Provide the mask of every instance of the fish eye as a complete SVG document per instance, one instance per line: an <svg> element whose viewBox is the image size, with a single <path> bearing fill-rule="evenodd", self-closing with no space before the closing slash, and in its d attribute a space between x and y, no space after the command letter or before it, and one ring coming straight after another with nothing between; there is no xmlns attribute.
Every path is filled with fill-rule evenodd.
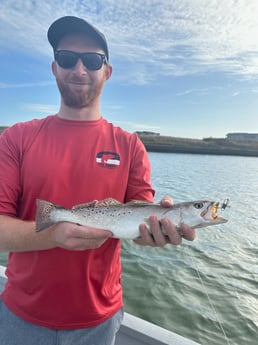
<svg viewBox="0 0 258 345"><path fill-rule="evenodd" d="M197 202L199 203L195 203L194 206L196 209L200 209L203 208L204 204L201 202Z"/></svg>

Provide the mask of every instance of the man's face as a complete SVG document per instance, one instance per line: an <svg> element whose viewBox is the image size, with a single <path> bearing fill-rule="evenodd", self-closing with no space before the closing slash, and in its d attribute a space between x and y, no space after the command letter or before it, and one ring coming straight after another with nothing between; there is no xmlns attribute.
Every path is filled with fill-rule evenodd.
<svg viewBox="0 0 258 345"><path fill-rule="evenodd" d="M111 76L112 69L111 66L103 64L100 70L93 71L89 70L84 66L82 61L79 59L77 63L74 67L66 69L59 66L57 62L53 62L52 67L53 74L55 75L58 87L64 104L69 107L79 109L92 105L95 100L99 98L105 81ZM67 50L80 53L92 52L104 54L104 53L90 37L85 34L76 34L78 33L65 36L60 42L56 50Z"/></svg>

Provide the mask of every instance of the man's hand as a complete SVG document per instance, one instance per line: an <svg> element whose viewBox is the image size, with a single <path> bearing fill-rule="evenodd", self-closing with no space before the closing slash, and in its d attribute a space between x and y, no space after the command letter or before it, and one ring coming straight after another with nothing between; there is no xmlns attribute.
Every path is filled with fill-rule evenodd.
<svg viewBox="0 0 258 345"><path fill-rule="evenodd" d="M181 244L183 238L190 241L194 240L195 236L195 230L183 223L180 227L176 227L168 218L164 218L159 221L156 216L152 216L149 218L150 224L150 228L151 234L145 224L141 224L139 227L141 235L141 238L134 240L134 242L140 245L145 245L162 247L169 243L172 244L177 245ZM162 198L160 204L164 207L171 207L173 204L173 200L170 196L166 196ZM166 237L163 233L161 227L166 231L167 235Z"/></svg>
<svg viewBox="0 0 258 345"><path fill-rule="evenodd" d="M100 247L108 238L112 237L112 232L105 230L81 226L73 223L65 222L61 222L56 224L49 228L52 233L51 238L57 247L59 247L70 250L83 250L94 249Z"/></svg>

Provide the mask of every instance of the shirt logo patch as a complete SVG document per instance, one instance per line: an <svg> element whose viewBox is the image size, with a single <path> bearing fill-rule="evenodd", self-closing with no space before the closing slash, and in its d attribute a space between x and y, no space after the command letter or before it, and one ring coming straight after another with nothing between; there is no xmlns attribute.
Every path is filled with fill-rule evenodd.
<svg viewBox="0 0 258 345"><path fill-rule="evenodd" d="M120 164L120 156L119 154L115 152L106 151L102 151L97 153L96 160L97 164L102 167L107 168L113 169L119 166Z"/></svg>

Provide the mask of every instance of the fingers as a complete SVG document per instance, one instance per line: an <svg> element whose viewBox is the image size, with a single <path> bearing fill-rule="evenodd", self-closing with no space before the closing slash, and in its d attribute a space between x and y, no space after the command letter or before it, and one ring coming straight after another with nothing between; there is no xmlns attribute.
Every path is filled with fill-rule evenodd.
<svg viewBox="0 0 258 345"><path fill-rule="evenodd" d="M174 202L173 203L173 198L170 196L167 195L165 196L161 199L160 204L163 207L169 207L173 206Z"/></svg>
<svg viewBox="0 0 258 345"><path fill-rule="evenodd" d="M111 231L93 228L81 226L76 224L74 224L74 225L71 229L71 236L84 239L88 239L92 238L96 239L100 239L112 237L112 233Z"/></svg>
<svg viewBox="0 0 258 345"><path fill-rule="evenodd" d="M101 246L108 238L112 237L112 233L110 231L86 227L71 223L67 222L57 223L53 228L53 234L54 240L57 246L63 248L71 250L84 250L97 248Z"/></svg>
<svg viewBox="0 0 258 345"><path fill-rule="evenodd" d="M139 228L141 235L140 239L135 240L136 243L141 245L156 246L162 247L169 243L167 237L163 235L162 231L161 230L159 221L158 221L156 216L152 216L149 218L150 226L150 232L146 224L141 224Z"/></svg>
<svg viewBox="0 0 258 345"><path fill-rule="evenodd" d="M180 245L183 238L190 241L194 240L195 236L195 230L183 223L180 227L177 227L168 220L170 219L164 218L159 221L156 216L150 216L149 221L150 231L146 224L141 224L139 228L141 235L139 239L134 240L136 244L145 245L163 247L169 243L175 245Z"/></svg>
<svg viewBox="0 0 258 345"><path fill-rule="evenodd" d="M112 233L109 231L103 230L84 227L79 227L79 229L74 229L72 234L71 236L67 238L68 242L67 241L69 249L76 250L83 250L99 248L108 238L112 237Z"/></svg>
<svg viewBox="0 0 258 345"><path fill-rule="evenodd" d="M87 250L91 249L95 249L100 247L104 244L107 239L101 239L103 240L90 238L86 240L85 238L84 240L77 238L70 238L60 244L61 249L62 248L70 250L79 251Z"/></svg>
<svg viewBox="0 0 258 345"><path fill-rule="evenodd" d="M177 245L181 244L182 240L182 236L181 235L178 231L178 229L169 219L165 218L160 220L161 225L164 230L163 230L167 235L169 243L176 245Z"/></svg>
<svg viewBox="0 0 258 345"><path fill-rule="evenodd" d="M161 222L162 226L168 235L169 239L170 239L170 243L177 245L177 244L181 244L183 238L189 241L193 241L194 240L196 235L195 230L186 224L181 224L181 225L177 227L171 223L167 218L161 220Z"/></svg>
<svg viewBox="0 0 258 345"><path fill-rule="evenodd" d="M182 224L178 229L178 230L182 237L189 241L193 241L195 239L196 235L196 233L194 229L189 226L185 224Z"/></svg>
<svg viewBox="0 0 258 345"><path fill-rule="evenodd" d="M149 231L146 225L147 224L141 224L139 227L140 234L140 238L135 239L134 242L138 244L138 245L149 246L155 246L154 238L153 237Z"/></svg>

